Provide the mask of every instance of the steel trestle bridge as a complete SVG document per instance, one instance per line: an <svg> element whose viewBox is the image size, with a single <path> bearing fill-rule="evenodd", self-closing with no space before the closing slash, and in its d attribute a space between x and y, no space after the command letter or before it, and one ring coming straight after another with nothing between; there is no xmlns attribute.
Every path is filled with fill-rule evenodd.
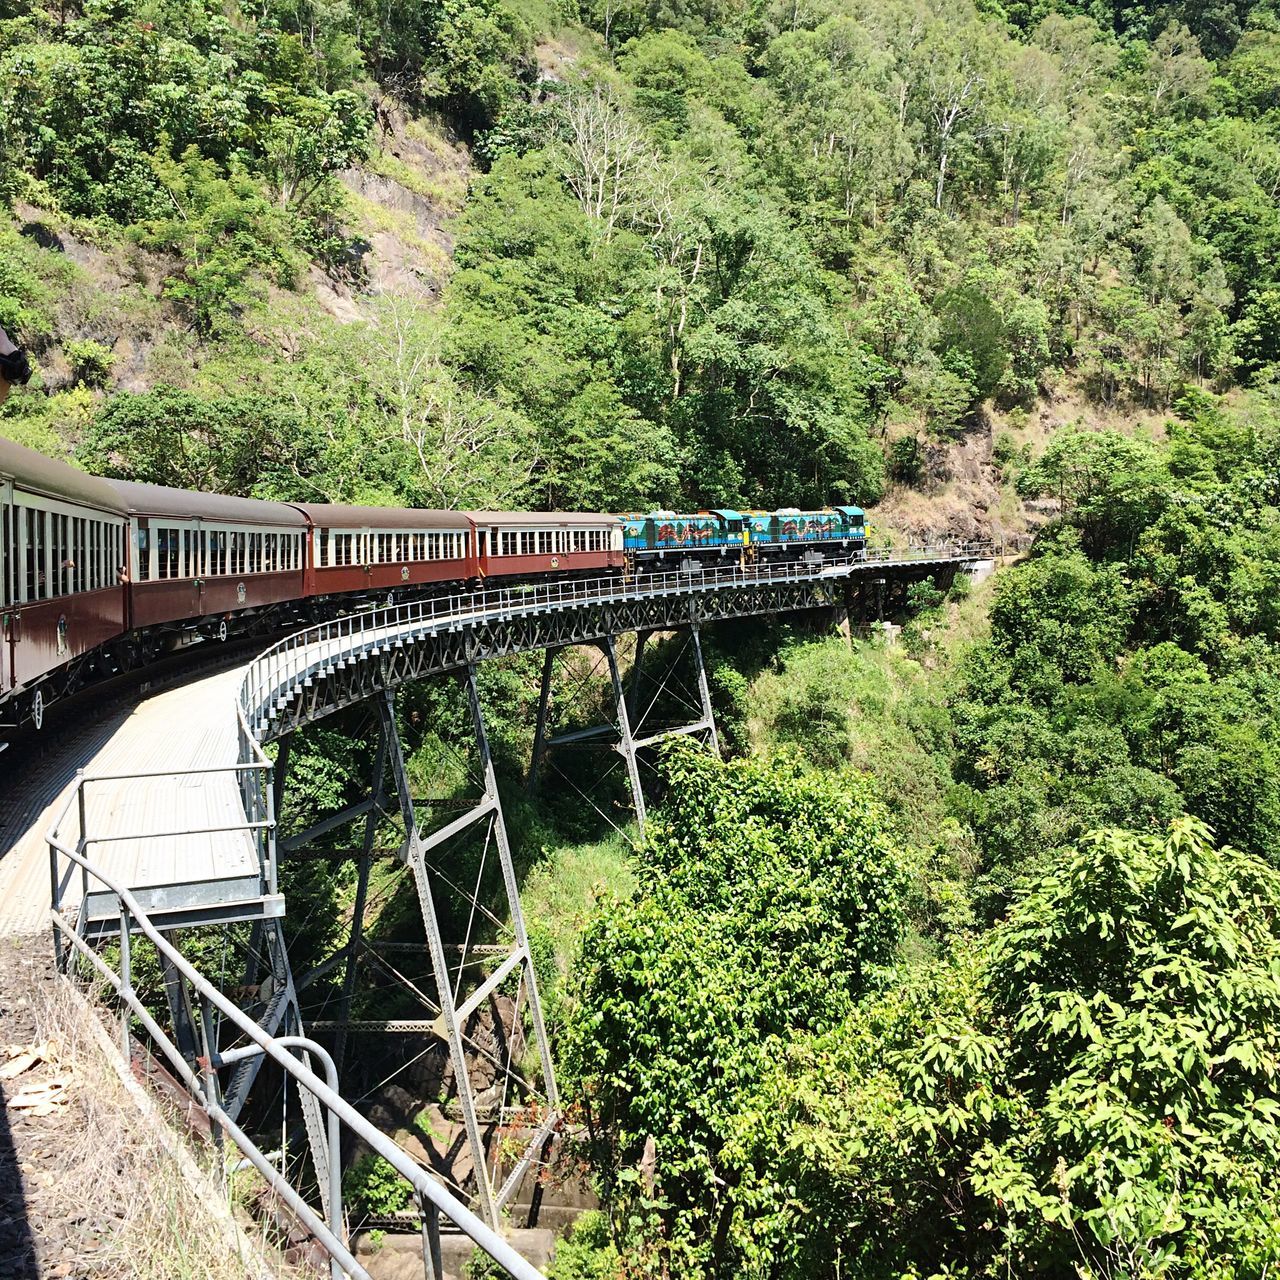
<svg viewBox="0 0 1280 1280"><path fill-rule="evenodd" d="M295 633L258 656L243 673L218 763L202 767L77 777L48 838L53 936L63 971L89 966L112 987L120 1003L122 1049L129 1057L131 1029L141 1029L207 1114L215 1133L231 1140L327 1252L333 1277L368 1277L347 1241L339 1175L343 1140L382 1156L406 1182L421 1220L424 1275L442 1280L441 1220L460 1230L520 1280L541 1274L503 1239L500 1226L526 1179L540 1167L563 1119L476 676L478 663L531 650L544 653L530 786L548 750L565 743L605 739L625 762L631 800L642 834L646 817L638 753L673 734L692 736L719 750L700 637L703 623L817 609L863 618L904 601L908 586L931 576L947 585L957 572L996 555L986 543L901 552L873 551L849 560L567 580L427 598L351 614ZM431 1033L446 1045L476 1186L468 1195L444 1185L345 1101L338 1089L361 959L371 953L363 934L378 830L390 820L399 832L396 856L414 880L436 991L415 991L437 1016L364 1027ZM349 941L319 967L342 978L331 1050L306 1037L298 993L319 971L294 979L285 942L278 862L344 829L353 832L358 873ZM459 679L465 691L481 791L472 807L430 828L413 793L395 714L395 690L429 678ZM358 703L371 708L378 728L366 798L286 838L278 830L295 732ZM321 1208L317 1211L248 1136L241 1123L253 1083L268 1058L296 1084ZM498 925L495 945L472 946L470 924L460 949L443 933L440 893L457 888L448 871L447 852L468 836L482 840L501 876L507 916L500 920L478 901L480 879L469 905ZM583 646L601 649L608 666L614 719L608 724L554 735L548 719L558 653ZM695 671L696 719L650 727L638 693L648 637L685 632ZM170 930L236 922L252 929L243 1008L203 977L182 954ZM511 992L509 1038L530 1037L537 1065L518 1071L507 1056L500 1102L484 1098L468 1067L477 1055L476 1020L500 993ZM144 1004L132 981L132 945L145 937L159 956L171 1019L163 1028ZM520 1115L521 1150L490 1159L485 1137ZM637 635L627 684L620 665L617 640ZM112 964L97 942L118 942Z"/></svg>

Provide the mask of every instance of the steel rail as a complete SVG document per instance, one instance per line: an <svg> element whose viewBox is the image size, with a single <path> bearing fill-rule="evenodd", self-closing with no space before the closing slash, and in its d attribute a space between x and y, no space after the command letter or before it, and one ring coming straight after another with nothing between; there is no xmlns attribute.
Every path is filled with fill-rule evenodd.
<svg viewBox="0 0 1280 1280"><path fill-rule="evenodd" d="M282 1069L409 1182L416 1194L449 1219L517 1280L543 1280L541 1273L511 1247L505 1240L419 1166L308 1067L236 1007L216 986L203 977L150 921L131 892L92 866L83 856L50 837L51 859L58 853L78 865L120 901L122 938L128 938L131 929L142 933L173 966L201 999L207 1002ZM258 1147L222 1110L205 1082L193 1072L177 1048L150 1015L135 992L78 935L74 925L57 909L51 909L51 924L90 960L138 1017L212 1118L226 1129L238 1148L253 1162L349 1274L363 1278L368 1274L294 1189L277 1172L273 1180L266 1171L273 1168Z"/></svg>

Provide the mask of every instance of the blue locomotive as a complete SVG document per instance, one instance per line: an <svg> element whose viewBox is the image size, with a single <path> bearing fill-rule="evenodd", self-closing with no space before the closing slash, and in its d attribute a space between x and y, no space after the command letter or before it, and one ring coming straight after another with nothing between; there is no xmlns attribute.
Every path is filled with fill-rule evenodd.
<svg viewBox="0 0 1280 1280"><path fill-rule="evenodd" d="M635 569L667 567L673 562L692 567L709 560L819 560L831 555L858 555L866 549L865 511L858 506L840 506L820 512L786 508L771 512L740 512L721 508L689 515L666 511L623 515L623 541L629 564Z"/></svg>

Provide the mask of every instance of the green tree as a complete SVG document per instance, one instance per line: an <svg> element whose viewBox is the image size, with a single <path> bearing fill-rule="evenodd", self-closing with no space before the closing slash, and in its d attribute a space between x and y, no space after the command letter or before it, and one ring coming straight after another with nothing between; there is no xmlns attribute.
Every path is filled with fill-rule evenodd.
<svg viewBox="0 0 1280 1280"><path fill-rule="evenodd" d="M795 1276L915 1274L1262 1277L1280 1256L1280 1211L1271 1174L1280 1144L1275 1064L1280 1046L1280 878L1272 867L1228 848L1217 849L1204 825L1183 818L1161 837L1106 830L1083 839L978 946L921 984L868 1003L836 1033L814 1039L780 1062L755 1114L783 1113L756 1135L756 1151L791 1133L783 1158L794 1196L792 1219L808 1247Z"/></svg>
<svg viewBox="0 0 1280 1280"><path fill-rule="evenodd" d="M836 782L791 766L742 761L726 765L686 748L666 757L667 800L642 852L644 895L606 909L583 938L579 1014L566 1051L585 1098L601 1184L620 1249L637 1271L690 1276L767 1275L768 1260L787 1252L776 1210L786 1191L773 1177L772 1159L745 1158L738 1136L750 1095L785 1042L800 1031L830 1029L847 1014L857 993L879 982L893 956L900 928L902 872L883 811L867 783Z"/></svg>

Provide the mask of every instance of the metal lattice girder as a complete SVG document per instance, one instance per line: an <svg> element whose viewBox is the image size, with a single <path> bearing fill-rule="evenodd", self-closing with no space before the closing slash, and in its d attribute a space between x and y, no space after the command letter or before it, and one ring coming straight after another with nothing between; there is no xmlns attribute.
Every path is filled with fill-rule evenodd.
<svg viewBox="0 0 1280 1280"><path fill-rule="evenodd" d="M559 650L548 650L543 670L533 756L530 768L528 788L534 790L543 756L550 747L584 742L599 738L612 738L610 745L625 761L637 824L643 837L647 816L639 769L638 751L672 737L705 735L707 745L716 755L720 754L698 623L693 619L682 624L690 632L701 717L692 723L664 726L651 733L643 733L641 727L653 704L646 709L640 697L644 649L650 633L638 632L630 682L622 680L615 636L607 636L599 646L606 657L615 711L615 722L546 736L554 654ZM656 682L654 702L668 685L665 679Z"/></svg>
<svg viewBox="0 0 1280 1280"><path fill-rule="evenodd" d="M414 875L437 991L441 1018L417 1028L442 1033L448 1044L463 1122L471 1150L481 1216L496 1226L502 1206L494 1188L481 1135L475 1097L469 1076L464 1030L467 1020L513 973L520 971L542 1067L543 1090L551 1114L555 1116L558 1100L552 1062L537 991L537 983L520 905L518 888L473 668L467 667L466 686L483 780L483 796L477 805L432 833L424 833L419 825L395 718L393 694L385 692L377 703L406 837L402 856ZM425 855L483 820L488 822L498 852L514 943L484 982L460 1002L456 999Z"/></svg>

